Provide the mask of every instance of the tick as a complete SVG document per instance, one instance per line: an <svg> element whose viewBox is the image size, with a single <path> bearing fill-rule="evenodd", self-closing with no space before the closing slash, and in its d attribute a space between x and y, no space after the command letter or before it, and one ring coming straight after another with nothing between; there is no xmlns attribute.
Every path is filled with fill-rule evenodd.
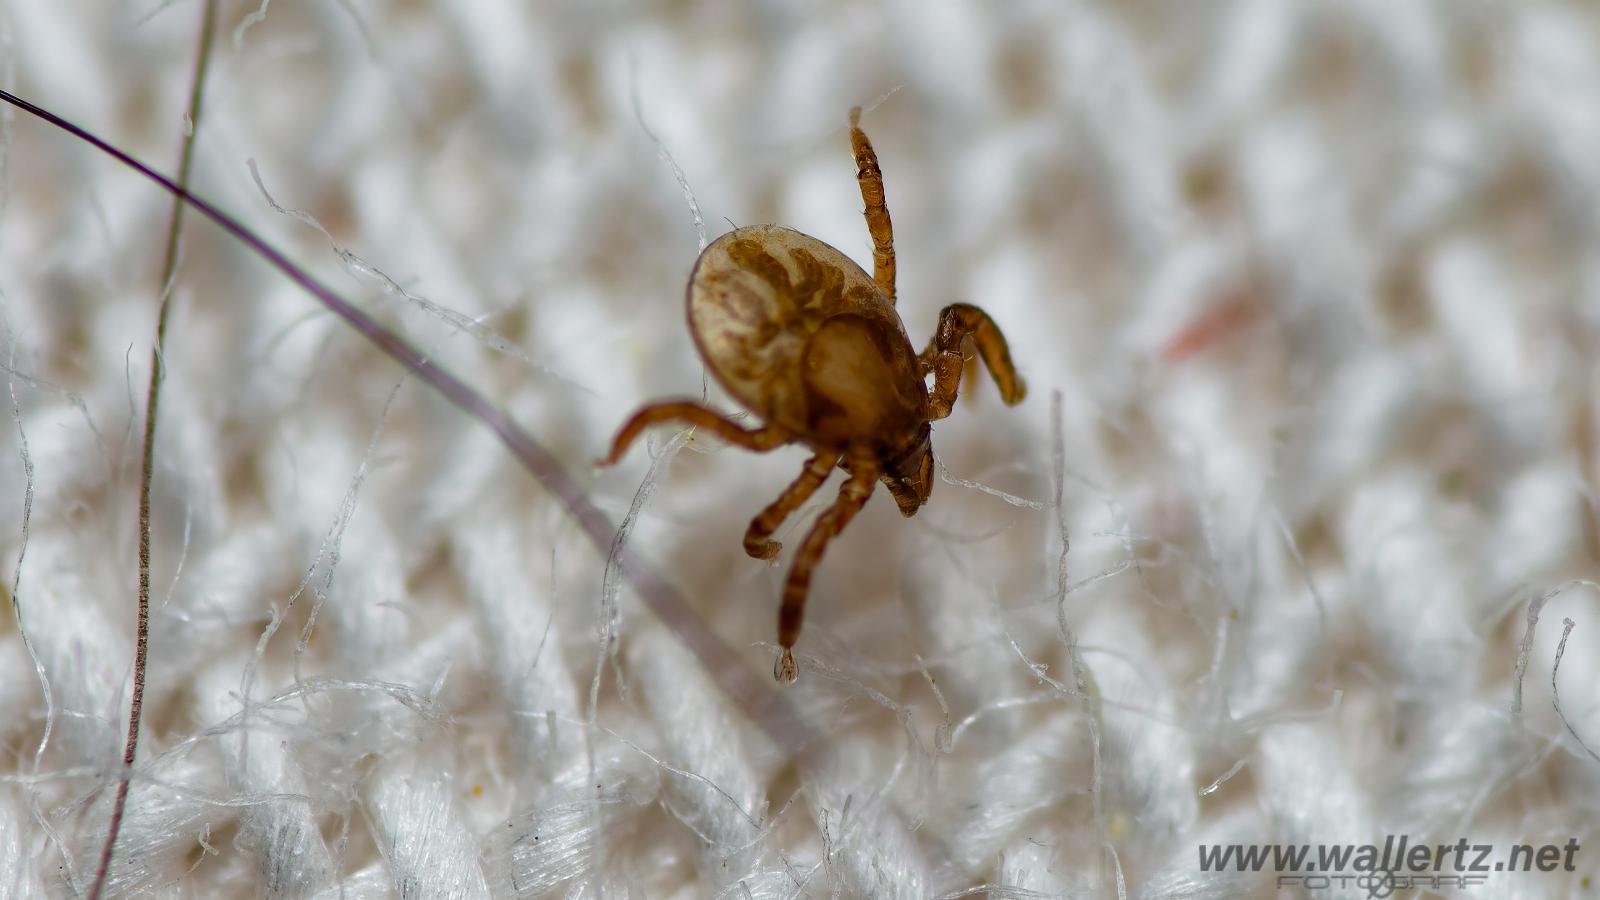
<svg viewBox="0 0 1600 900"><path fill-rule="evenodd" d="M881 480L906 518L915 514L931 495L934 477L930 422L949 416L963 372L963 343L969 336L1009 406L1022 401L1026 389L1013 364L1005 338L990 317L977 306L957 302L942 309L935 334L921 354L916 353L895 307L895 253L881 170L855 108L850 112L851 142L874 255L873 277L836 248L798 231L773 224L738 228L709 244L694 263L685 294L689 329L705 365L727 391L765 423L749 429L697 401L666 401L643 406L618 431L604 465L614 464L647 427L676 420L703 429L734 445L765 452L790 443L806 444L815 452L798 478L752 520L744 538L744 550L755 559L772 560L781 546L770 537L789 514L806 502L837 466L849 473L834 503L820 515L804 539L786 578L778 620L777 680L791 684L798 674L792 651L799 635L811 576L831 539L847 526Z"/></svg>

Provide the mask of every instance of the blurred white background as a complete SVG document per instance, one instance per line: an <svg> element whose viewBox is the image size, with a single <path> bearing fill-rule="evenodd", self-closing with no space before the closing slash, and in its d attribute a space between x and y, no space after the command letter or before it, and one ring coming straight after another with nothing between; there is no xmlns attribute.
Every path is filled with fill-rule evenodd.
<svg viewBox="0 0 1600 900"><path fill-rule="evenodd" d="M218 230L190 215L173 295L155 465L152 650L142 744L110 892L164 896L1271 896L1275 875L1200 872L1200 841L1587 842L1597 825L1600 623L1591 586L1600 554L1596 509L1600 13L1580 2L841 2L221 2L193 185L510 412L617 523L652 467L642 446L614 471L590 468L624 418L644 401L701 394L704 373L683 322L683 285L697 252L697 226L665 150L696 197L709 238L740 224L786 223L871 264L845 125L854 104L877 148L896 230L901 313L919 348L947 302L980 303L1006 331L1031 395L1008 410L984 374L936 430L935 450L951 476L914 520L875 497L820 567L778 740L724 689L770 696L774 616L788 553L838 480L786 526L777 568L746 558L739 542L748 519L800 471L803 448L757 456L692 437L663 463L629 543L687 598L693 616L665 624L622 583L610 656L600 653L606 556L492 437ZM0 896L68 896L86 890L105 834L132 681L139 443L169 201L157 188L37 121L0 117L0 291L10 412L0 433L0 569L22 615L0 614ZM172 173L183 137L201 3L0 2L0 82ZM1495 875L1495 897L1579 894L1600 863L1580 851L1575 872ZM701 629L734 647L738 667L709 667L674 635Z"/></svg>

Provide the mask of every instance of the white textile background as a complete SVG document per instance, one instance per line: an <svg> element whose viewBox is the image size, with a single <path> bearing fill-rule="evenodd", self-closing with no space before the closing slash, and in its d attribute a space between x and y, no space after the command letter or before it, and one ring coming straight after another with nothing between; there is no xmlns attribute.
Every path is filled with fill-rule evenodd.
<svg viewBox="0 0 1600 900"><path fill-rule="evenodd" d="M1600 820L1600 630L1595 482L1600 441L1600 12L1581 2L774 2L224 1L198 142L194 186L511 413L615 524L641 509L626 543L686 601L663 621L634 580L607 578L605 552L491 435L225 235L191 214L173 292L156 454L151 653L141 749L108 890L112 896L1222 897L1275 895L1273 873L1202 873L1196 847L1212 842L1589 843ZM0 624L0 896L73 896L86 890L103 843L126 725L133 652L139 447L168 197L37 120L0 117L0 306L7 393L0 437L0 582L17 586ZM802 468L803 448L756 455L664 429L612 471L591 468L617 426L644 401L701 394L704 373L684 324L682 288L700 238L675 163L713 238L733 224L786 223L871 264L845 124L858 103L881 159L899 252L901 313L919 346L946 302L980 303L1005 329L1031 395L1009 410L981 374L934 436L948 478L914 520L878 496L833 546L814 581L795 687L771 684L775 611L784 571L742 554L743 527ZM198 2L0 1L0 82L173 172L202 8ZM1483 896L1589 896L1600 855L1584 847L1572 872L1494 875ZM838 476L778 534L791 548L839 483ZM707 663L707 634L734 656Z"/></svg>

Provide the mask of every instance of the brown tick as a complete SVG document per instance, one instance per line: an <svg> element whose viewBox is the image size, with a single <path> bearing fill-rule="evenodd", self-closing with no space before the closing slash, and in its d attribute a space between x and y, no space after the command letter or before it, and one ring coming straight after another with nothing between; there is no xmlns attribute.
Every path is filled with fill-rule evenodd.
<svg viewBox="0 0 1600 900"><path fill-rule="evenodd" d="M837 249L795 230L769 225L738 228L707 245L691 271L687 291L688 327L709 370L729 393L766 422L752 430L693 400L660 402L643 407L621 428L603 465L614 464L644 428L670 421L682 421L749 450L766 451L797 441L816 451L799 477L752 520L743 540L746 552L755 559L773 559L781 545L770 537L786 516L804 503L837 466L849 473L835 503L819 516L804 540L787 577L779 615L778 638L782 651L774 673L781 682L794 682L798 671L791 650L798 637L811 576L829 541L846 527L881 479L905 517L913 516L932 493L934 474L929 423L950 415L963 371L963 341L970 336L1008 406L1022 401L1026 386L1016 372L1003 334L983 310L964 303L946 306L928 347L918 356L895 309L895 258L891 223L876 153L859 125L859 107L850 113L852 147L874 253L873 278Z"/></svg>

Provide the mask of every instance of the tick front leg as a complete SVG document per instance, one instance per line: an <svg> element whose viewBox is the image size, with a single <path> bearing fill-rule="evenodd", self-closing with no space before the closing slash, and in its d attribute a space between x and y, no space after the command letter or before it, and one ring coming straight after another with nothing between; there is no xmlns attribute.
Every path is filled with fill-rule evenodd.
<svg viewBox="0 0 1600 900"><path fill-rule="evenodd" d="M619 430L614 439L610 454L598 464L607 466L615 464L634 440L648 427L672 421L678 421L708 431L728 443L755 451L769 451L791 440L790 434L771 426L755 429L748 429L717 412L695 401L653 403L641 409Z"/></svg>
<svg viewBox="0 0 1600 900"><path fill-rule="evenodd" d="M855 463L849 479L845 482L834 505L821 514L806 537L787 577L779 614L778 640L782 650L774 675L781 683L793 683L796 679L798 670L791 652L801 630L804 608L813 569L822 556L830 540L844 529L869 498L880 473L876 466L863 462Z"/></svg>
<svg viewBox="0 0 1600 900"><path fill-rule="evenodd" d="M860 108L855 106L850 112L851 136L852 149L858 169L857 178L865 206L864 213L874 247L874 278L880 290L892 306L896 300L896 265L892 224L887 207L882 175L875 151L866 135L859 126Z"/></svg>
<svg viewBox="0 0 1600 900"><path fill-rule="evenodd" d="M993 321L982 309L969 304L959 303L948 306L942 311L935 335L919 358L925 372L931 371L935 378L935 383L927 402L927 418L932 421L949 416L957 395L962 372L963 360L961 349L963 339L970 335L973 339L980 356L996 382L1003 400L1008 405L1014 405L1022 400L1026 393L1026 383L1017 375L1005 338Z"/></svg>
<svg viewBox="0 0 1600 900"><path fill-rule="evenodd" d="M756 559L769 560L776 556L782 544L769 538L789 514L806 502L827 478L837 464L839 458L837 454L819 453L811 459L799 477L772 503L764 509L752 520L744 538L744 547L748 555Z"/></svg>

